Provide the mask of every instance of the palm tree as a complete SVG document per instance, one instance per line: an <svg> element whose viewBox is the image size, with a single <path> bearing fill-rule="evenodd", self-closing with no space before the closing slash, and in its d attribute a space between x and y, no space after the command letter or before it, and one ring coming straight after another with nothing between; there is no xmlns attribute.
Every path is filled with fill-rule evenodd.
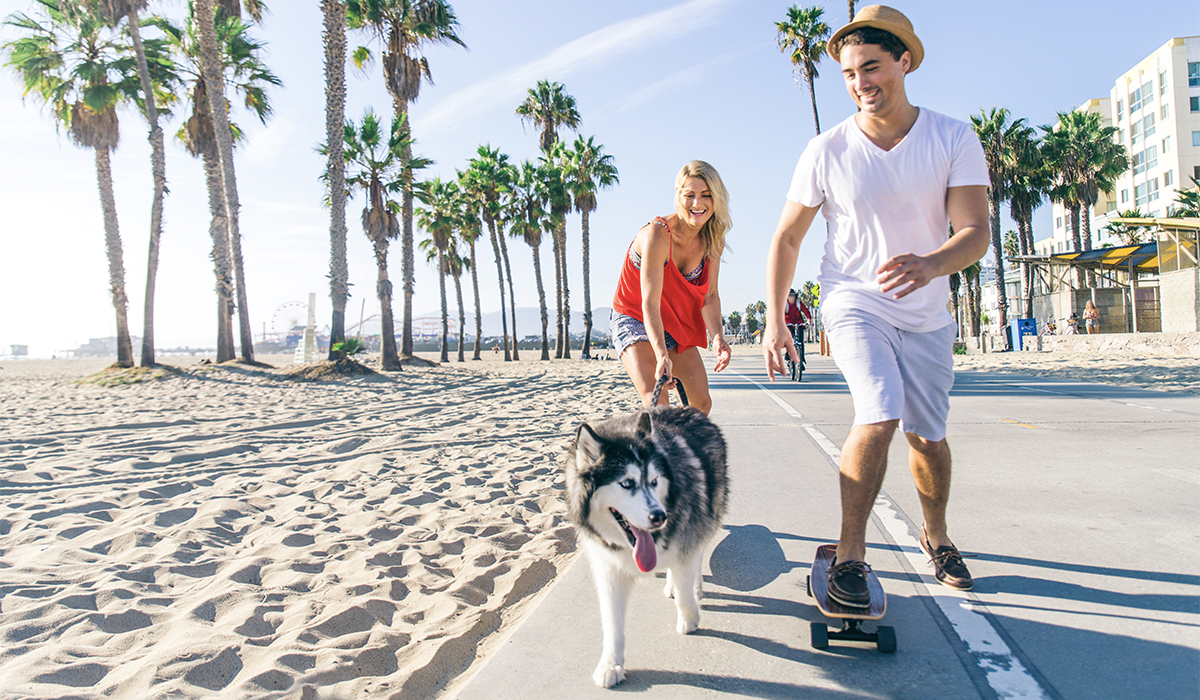
<svg viewBox="0 0 1200 700"><path fill-rule="evenodd" d="M796 70L800 71L809 90L813 108L814 122L817 134L821 134L816 100L814 82L819 75L817 65L826 49L827 40L831 32L830 27L822 21L823 10L819 5L803 9L795 4L788 9L788 20L776 22L778 43L781 51L785 53L791 52L790 59ZM851 15L853 15L853 2L851 2Z"/></svg>
<svg viewBox="0 0 1200 700"><path fill-rule="evenodd" d="M572 207L571 192L564 172L566 155L563 145L556 143L550 150L542 152L540 171L544 179L547 195L547 202L550 212L550 222L555 260L556 298L556 359L570 358L569 315L569 288L565 261L566 217Z"/></svg>
<svg viewBox="0 0 1200 700"><path fill-rule="evenodd" d="M1002 203L1008 199L1012 183L1016 175L1014 151L1015 144L1031 138L1033 133L1024 118L1009 122L1010 112L1003 108L992 108L991 113L981 110L980 115L971 115L971 122L982 144L989 171L990 183L988 194L992 248L996 270L997 302L1000 327L1007 326L1007 293L1004 272L1004 259L1000 227L1000 208Z"/></svg>
<svg viewBox="0 0 1200 700"><path fill-rule="evenodd" d="M335 345L345 339L345 311L349 296L347 245L345 167L342 138L345 119L346 86L345 81L346 37L346 6L344 0L321 0L324 24L322 39L325 60L326 134L327 161L326 176L330 209L330 287L332 310L329 360L339 359L340 353L334 350Z"/></svg>
<svg viewBox="0 0 1200 700"><path fill-rule="evenodd" d="M143 112L150 127L151 163L154 191L151 207L151 214L146 289L144 304L143 335L141 362L143 366L155 366L154 335L154 303L161 231L163 205L166 190L165 153L162 130L159 126L154 84L151 78L146 49L141 38L139 12L146 7L146 0L101 0L99 8L114 25L124 16L136 59L138 75L141 83ZM68 8L74 3L68 2L59 2L60 8ZM159 69L171 66L168 62L159 62Z"/></svg>
<svg viewBox="0 0 1200 700"><path fill-rule="evenodd" d="M443 182L439 177L414 187L418 198L427 208L417 208L415 214L418 225L429 234L429 238L420 242L420 246L426 253L427 261L435 262L439 280L442 322L442 334L440 354L440 362L448 362L449 314L445 282L449 269L446 258L458 226L461 207L460 194L456 181Z"/></svg>
<svg viewBox="0 0 1200 700"><path fill-rule="evenodd" d="M225 205L234 270L242 359L248 362L254 362L253 336L250 323L240 236L238 195L233 157L233 135L229 120L229 109L224 94L224 83L215 24L217 8L212 0L196 0L195 13L200 57L219 160L221 164Z"/></svg>
<svg viewBox="0 0 1200 700"><path fill-rule="evenodd" d="M1052 195L1071 211L1072 238L1075 251L1090 250L1092 246L1090 227L1090 209L1096 202L1100 191L1111 190L1117 177L1130 166L1123 146L1114 142L1113 135L1118 131L1113 127L1103 127L1100 114L1094 112L1074 111L1068 113L1058 112L1058 124L1040 126L1046 133L1043 140L1045 158L1054 174L1055 184ZM1082 270L1077 270L1077 286L1084 286L1085 275Z"/></svg>
<svg viewBox="0 0 1200 700"><path fill-rule="evenodd" d="M422 47L429 44L454 44L466 47L456 33L459 24L452 7L446 0L347 0L348 23L351 28L368 30L376 35L384 45L382 56L383 75L388 92L392 98L395 122L408 129L408 105L418 99L423 77L432 81L428 60L420 54ZM412 352L412 296L414 292L414 255L412 226L413 208L411 175L402 175L402 270L404 293L403 335L401 352L408 357ZM371 50L360 46L354 53L354 61L360 69L372 61ZM411 152L405 151L402 156L405 161L411 159Z"/></svg>
<svg viewBox="0 0 1200 700"><path fill-rule="evenodd" d="M510 203L508 209L511 234L522 238L531 247L540 306L542 333L541 361L549 360L548 329L548 315L540 261L540 248L543 232L553 227L545 209L548 199L546 176L542 169L525 160L520 166L519 174L510 187Z"/></svg>
<svg viewBox="0 0 1200 700"><path fill-rule="evenodd" d="M234 306L233 264L220 161L198 44L195 12L190 10L183 26L177 26L162 17L148 21L163 32L180 60L177 65L192 104L191 116L176 134L190 154L202 159L206 175L211 218L210 229L218 305L217 362L232 360L235 356L232 328ZM242 96L244 102L263 124L272 111L266 89L268 85L281 85L281 81L259 60L265 45L250 36L248 25L235 15L225 15L220 9L214 25L217 34L222 81L233 91ZM236 124L230 123L235 144L241 141L243 134Z"/></svg>
<svg viewBox="0 0 1200 700"><path fill-rule="evenodd" d="M1107 232L1120 240L1123 245L1133 245L1146 242L1147 235L1149 230L1145 227L1133 224L1111 222L1104 227ZM1130 219L1146 218L1144 213L1137 209L1118 211L1115 218Z"/></svg>
<svg viewBox="0 0 1200 700"><path fill-rule="evenodd" d="M462 207L460 238L468 245L469 255L462 258L465 267L471 271L475 308L475 338L473 350L473 360L481 360L482 330L482 317L476 260L476 242L481 234L481 222L478 215L481 205L476 195L467 189L465 181L466 173L457 170L457 176L462 197Z"/></svg>
<svg viewBox="0 0 1200 700"><path fill-rule="evenodd" d="M540 130L539 145L543 153L543 159L553 159L553 148L558 140L558 131L561 126L576 131L581 121L574 97L567 93L564 84L542 80L527 91L526 99L516 108L516 114L525 122L530 122ZM556 305L559 309L557 325L560 329L556 349L556 358L570 358L569 332L569 292L565 251L565 218L564 223L554 234L556 280L560 280ZM563 214L570 210L571 204L567 201Z"/></svg>
<svg viewBox="0 0 1200 700"><path fill-rule="evenodd" d="M557 133L560 126L576 131L581 121L574 97L566 93L564 84L542 80L533 88L528 89L526 98L516 109L516 114L540 130L539 147L544 151L550 149L559 137Z"/></svg>
<svg viewBox="0 0 1200 700"><path fill-rule="evenodd" d="M740 329L742 321L742 315L736 311L731 311L728 315L728 324L734 334L738 333Z"/></svg>
<svg viewBox="0 0 1200 700"><path fill-rule="evenodd" d="M367 194L362 216L364 232L372 243L378 268L377 289L381 307L382 335L381 367L386 371L400 370L400 360L396 347L392 303L392 284L388 276L387 261L389 242L400 235L398 216L400 205L389 197L403 188L402 173L428 166L429 160L405 157L411 153L411 141L401 118L392 120L390 134L385 142L379 118L368 108L359 127L349 120L344 127L344 158L351 167L346 179L348 188L362 190Z"/></svg>
<svg viewBox="0 0 1200 700"><path fill-rule="evenodd" d="M598 190L609 188L619 183L619 174L613 162L613 157L603 152L603 145L594 143L594 137L589 137L586 141L579 135L568 152L567 165L567 181L572 191L576 211L580 212L581 216L584 294L584 313L585 335L581 356L586 359L590 357L590 341L593 322L590 289L590 228L589 221L590 213L597 209L596 194Z"/></svg>
<svg viewBox="0 0 1200 700"><path fill-rule="evenodd" d="M448 274L454 279L459 314L458 362L465 363L465 312L462 293L461 278L462 272L467 268L472 266L472 261L460 253L458 236L451 239L449 248L444 255Z"/></svg>
<svg viewBox="0 0 1200 700"><path fill-rule="evenodd" d="M497 232L498 226L503 227L503 215L501 199L515 175L515 169L508 161L508 156L484 144L477 149L477 157L470 161L467 171L460 176L464 189L473 197L489 230L492 245L495 255L500 291L501 313L505 362L520 358L514 356L516 346L515 301L513 324L513 346L510 350L505 298L504 275L508 263L506 247L503 243L503 231ZM511 288L511 270L509 276Z"/></svg>
<svg viewBox="0 0 1200 700"><path fill-rule="evenodd" d="M1200 217L1200 181L1195 177L1191 177L1192 186L1188 189L1178 189L1176 195L1176 199L1173 207L1168 216L1172 218L1189 217Z"/></svg>
<svg viewBox="0 0 1200 700"><path fill-rule="evenodd" d="M1011 216L1017 224L1018 251L1023 257L1034 252L1034 239L1032 229L1033 213L1042 203L1051 186L1050 174L1043 157L1040 143L1028 132L1015 133L1012 145L1014 170L1009 185L1009 203ZM1027 261L1022 263L1022 288L1025 293L1025 318L1033 318L1033 266Z"/></svg>
<svg viewBox="0 0 1200 700"><path fill-rule="evenodd" d="M857 0L847 0L848 4L848 22L852 22L854 18L855 12L855 7Z"/></svg>
<svg viewBox="0 0 1200 700"><path fill-rule="evenodd" d="M25 96L32 95L49 108L58 124L66 128L70 137L78 146L94 149L98 185L103 214L111 296L116 316L118 367L132 367L134 363L127 316L128 300L125 287L123 254L113 190L110 154L120 141L116 106L122 101L134 99L140 81L121 36L108 27L104 16L92 5L53 0L35 0L43 18L38 19L23 13L14 13L4 23L22 33L19 38L4 44L5 64L22 77Z"/></svg>

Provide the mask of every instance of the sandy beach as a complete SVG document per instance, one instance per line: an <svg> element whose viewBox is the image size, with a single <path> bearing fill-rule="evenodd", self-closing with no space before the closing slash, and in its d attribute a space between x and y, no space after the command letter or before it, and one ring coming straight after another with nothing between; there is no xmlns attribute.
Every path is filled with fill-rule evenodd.
<svg viewBox="0 0 1200 700"><path fill-rule="evenodd" d="M576 539L565 520L560 473L562 451L579 423L635 408L635 398L617 361L500 362L491 355L485 361L326 381L299 381L287 374L287 358L263 358L278 369L200 365L192 358L146 376L95 377L109 361L71 360L0 362L0 696L5 698L402 697L406 700L450 695L471 665L484 659L574 556ZM1200 394L1200 370L1194 356L1062 351L959 356L957 369L1012 371ZM737 354L757 354L757 347L740 346Z"/></svg>
<svg viewBox="0 0 1200 700"><path fill-rule="evenodd" d="M7 362L0 366L0 640L0 696L8 698L322 697L431 697L468 667L574 554L575 542L562 505L559 466L564 446L579 422L632 408L635 400L616 361L501 362L486 360L377 376L308 383L285 377L282 357L279 370L188 364L155 380L107 387L75 381L101 370L109 361L74 360Z"/></svg>

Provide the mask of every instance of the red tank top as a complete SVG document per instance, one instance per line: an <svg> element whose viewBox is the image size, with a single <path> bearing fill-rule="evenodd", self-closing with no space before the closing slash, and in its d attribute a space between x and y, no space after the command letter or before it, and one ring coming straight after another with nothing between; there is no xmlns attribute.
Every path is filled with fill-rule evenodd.
<svg viewBox="0 0 1200 700"><path fill-rule="evenodd" d="M678 342L677 353L692 347L708 347L708 337L701 311L709 286L709 267L706 263L695 282L689 282L673 262L673 246L665 269L660 307L664 331ZM634 266L629 254L632 249L632 242L625 256L613 303L613 310L643 321L640 270ZM670 231L665 221L660 217L655 219Z"/></svg>

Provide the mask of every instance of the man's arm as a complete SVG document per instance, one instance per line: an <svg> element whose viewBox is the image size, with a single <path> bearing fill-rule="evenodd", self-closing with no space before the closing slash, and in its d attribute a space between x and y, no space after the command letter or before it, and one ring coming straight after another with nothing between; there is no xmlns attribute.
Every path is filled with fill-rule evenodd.
<svg viewBox="0 0 1200 700"><path fill-rule="evenodd" d="M983 186L963 186L948 188L946 200L947 211L954 233L947 242L929 255L921 256L909 253L893 256L877 270L881 292L897 291L892 298L899 299L926 285L935 278L952 274L961 270L983 257L987 250L990 238L988 218L987 188Z"/></svg>
<svg viewBox="0 0 1200 700"><path fill-rule="evenodd" d="M784 374L784 366L782 352L787 351L795 361L799 361L790 334L787 329L784 316L787 296L794 274L800 246L820 207L807 207L788 199L785 205L769 250L766 273L767 297L766 329L763 341L764 356L768 378L773 381L774 373Z"/></svg>

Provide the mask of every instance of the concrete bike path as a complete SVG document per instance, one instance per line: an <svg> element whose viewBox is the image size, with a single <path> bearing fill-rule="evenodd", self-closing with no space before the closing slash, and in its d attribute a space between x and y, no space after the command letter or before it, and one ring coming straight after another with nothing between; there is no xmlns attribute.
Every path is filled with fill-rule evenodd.
<svg viewBox="0 0 1200 700"><path fill-rule="evenodd" d="M596 596L587 562L576 560L511 636L454 698L600 698L615 692L637 692L651 698L878 696L882 697L1090 697L1155 690L1163 696L1195 694L1199 656L1196 529L1195 439L1200 400L1157 393L984 373L960 374L952 400L950 436L957 457L950 530L964 551L981 554L968 562L977 579L976 592L962 595L937 586L915 544L921 513L905 464L903 440L894 443L890 471L868 535L869 559L890 595L886 623L896 628L900 650L888 656L860 643L815 651L809 644L809 621L825 621L805 595L805 579L815 546L836 536L838 517L836 455L853 419L845 384L829 359L812 356L803 383L764 382L758 358L737 356L728 373L712 376L716 421L729 441L732 500L725 533L705 568L706 590L700 630L686 637L674 633L674 604L661 596L661 579L644 580L633 593L627 625L627 681L612 692L595 688L589 679L601 648ZM1132 470L1127 454L1152 450L1159 459ZM1170 566L1150 569L1156 559Z"/></svg>

